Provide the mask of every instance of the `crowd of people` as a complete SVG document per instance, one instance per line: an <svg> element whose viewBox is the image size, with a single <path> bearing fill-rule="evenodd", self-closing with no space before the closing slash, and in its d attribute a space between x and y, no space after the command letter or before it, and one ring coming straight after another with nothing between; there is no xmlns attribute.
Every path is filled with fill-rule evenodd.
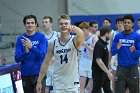
<svg viewBox="0 0 140 93"><path fill-rule="evenodd" d="M15 54L15 61L21 64L21 74L23 89L25 93L139 93L139 73L138 68L140 53L140 38L139 30L134 32L134 17L131 15L124 15L126 16L116 18L116 30L111 29L111 21L108 17L103 20L103 26L100 28L98 28L98 22L93 20L89 22L85 22L81 20L81 22L77 25L72 25L71 20L69 16L65 14L58 16L58 31L55 31L52 29L53 21L52 17L48 16L44 16L42 19L42 25L43 31L39 31L38 27L39 27L37 19L35 15L26 15L23 19L23 23L25 27L26 32L18 37L16 41ZM140 19L138 19L138 24L140 24Z"/></svg>

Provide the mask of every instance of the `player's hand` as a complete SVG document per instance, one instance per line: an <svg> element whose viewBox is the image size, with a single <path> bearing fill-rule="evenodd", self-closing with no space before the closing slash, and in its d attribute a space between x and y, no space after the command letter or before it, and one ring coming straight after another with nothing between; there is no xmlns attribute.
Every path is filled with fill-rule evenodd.
<svg viewBox="0 0 140 93"><path fill-rule="evenodd" d="M134 52L135 48L134 44L133 46L130 47L130 51L133 52Z"/></svg>
<svg viewBox="0 0 140 93"><path fill-rule="evenodd" d="M69 31L71 32L75 32L73 31L74 25L70 25L69 27Z"/></svg>
<svg viewBox="0 0 140 93"><path fill-rule="evenodd" d="M26 49L25 52L28 53L29 53L29 49L26 47L24 48Z"/></svg>
<svg viewBox="0 0 140 93"><path fill-rule="evenodd" d="M87 45L85 41L84 41L82 45L85 46Z"/></svg>
<svg viewBox="0 0 140 93"><path fill-rule="evenodd" d="M117 49L120 49L122 45L122 42L118 42L117 47Z"/></svg>
<svg viewBox="0 0 140 93"><path fill-rule="evenodd" d="M41 82L38 82L36 88L37 93L41 93L42 91L42 86Z"/></svg>

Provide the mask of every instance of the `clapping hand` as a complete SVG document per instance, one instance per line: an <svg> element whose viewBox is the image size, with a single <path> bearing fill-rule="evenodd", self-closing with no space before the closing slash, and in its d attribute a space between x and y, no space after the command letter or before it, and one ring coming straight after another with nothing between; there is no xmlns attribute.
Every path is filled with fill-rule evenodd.
<svg viewBox="0 0 140 93"><path fill-rule="evenodd" d="M135 46L133 44L130 48L130 51L133 52L134 52L135 48Z"/></svg>
<svg viewBox="0 0 140 93"><path fill-rule="evenodd" d="M118 41L117 48L118 49L120 49L122 45L122 44L121 40L119 43Z"/></svg>
<svg viewBox="0 0 140 93"><path fill-rule="evenodd" d="M23 43L29 50L32 46L32 45L31 41L27 38L23 36L22 44Z"/></svg>

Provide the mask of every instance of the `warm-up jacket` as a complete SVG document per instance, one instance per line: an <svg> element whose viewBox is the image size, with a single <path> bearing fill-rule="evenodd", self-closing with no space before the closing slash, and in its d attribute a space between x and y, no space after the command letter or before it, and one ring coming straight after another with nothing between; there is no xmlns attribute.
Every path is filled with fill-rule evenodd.
<svg viewBox="0 0 140 93"><path fill-rule="evenodd" d="M133 31L129 34L125 34L124 31L119 33L115 36L111 49L112 56L116 54L118 54L118 66L129 67L133 66L134 65L138 64L138 62L140 54L140 35ZM117 49L117 45L119 41L122 42L122 45L120 49ZM133 53L132 51L131 53L130 48L133 44L134 45L136 49L135 50Z"/></svg>
<svg viewBox="0 0 140 93"><path fill-rule="evenodd" d="M39 75L40 68L43 61L45 57L45 55L47 51L48 46L48 42L44 35L45 34L43 34L39 32L35 32L35 34L31 36L29 36L25 34L22 35L18 37L16 42L15 57L15 61L19 63L20 61L21 63L21 72L22 76L26 76ZM32 44L32 48L28 51L31 51L28 53L25 52L25 45L21 42L22 41L20 40L24 38L21 36L23 36L31 40Z"/></svg>

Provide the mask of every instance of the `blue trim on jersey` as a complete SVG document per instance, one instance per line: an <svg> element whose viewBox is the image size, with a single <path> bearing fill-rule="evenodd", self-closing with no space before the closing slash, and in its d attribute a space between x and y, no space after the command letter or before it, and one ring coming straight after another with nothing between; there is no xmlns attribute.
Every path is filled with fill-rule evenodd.
<svg viewBox="0 0 140 93"><path fill-rule="evenodd" d="M75 46L74 40L75 36L72 41L73 41L74 46L78 52L81 52L81 50L77 49L76 44Z"/></svg>
<svg viewBox="0 0 140 93"><path fill-rule="evenodd" d="M58 41L61 46L65 46L69 41L72 37L72 35L70 35L70 37L67 42L63 45L62 43L61 45L60 38L58 38Z"/></svg>
<svg viewBox="0 0 140 93"><path fill-rule="evenodd" d="M92 42L93 43L94 43L94 39L95 35L92 34L89 38L84 41L88 41L93 35Z"/></svg>
<svg viewBox="0 0 140 93"><path fill-rule="evenodd" d="M53 37L54 33L54 31L52 31L50 39L49 37L48 40L49 40Z"/></svg>
<svg viewBox="0 0 140 93"><path fill-rule="evenodd" d="M93 35L90 36L90 37L85 40L86 41L90 39Z"/></svg>
<svg viewBox="0 0 140 93"><path fill-rule="evenodd" d="M92 43L94 43L95 34L94 36L93 34L94 37L92 39Z"/></svg>
<svg viewBox="0 0 140 93"><path fill-rule="evenodd" d="M56 39L54 41L53 51L54 51Z"/></svg>
<svg viewBox="0 0 140 93"><path fill-rule="evenodd" d="M59 37L58 32L57 33L57 37Z"/></svg>

